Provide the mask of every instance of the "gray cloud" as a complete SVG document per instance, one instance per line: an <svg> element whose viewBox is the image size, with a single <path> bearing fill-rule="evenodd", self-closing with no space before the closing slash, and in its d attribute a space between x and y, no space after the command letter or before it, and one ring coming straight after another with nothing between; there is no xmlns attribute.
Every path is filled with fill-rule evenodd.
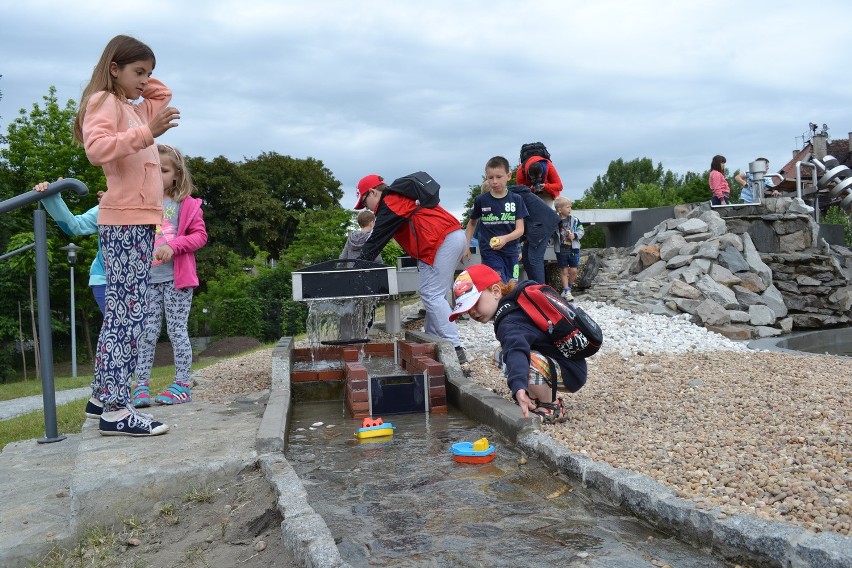
<svg viewBox="0 0 852 568"><path fill-rule="evenodd" d="M727 155L729 168L742 168L757 155L766 155L776 166L786 162L809 122L827 123L836 138L852 130L852 114L841 78L846 63L843 49L827 45L799 3L787 0L744 4L731 1L678 3L662 0L581 2L577 1L361 2L146 2L144 6L97 2L0 2L4 31L1 38L0 129L56 86L61 101L78 97L106 41L118 32L133 35L150 44L159 58L155 73L175 91L174 103L182 112L181 126L167 133L168 141L190 155L238 160L267 151L321 159L344 185L343 206L349 207L357 179L372 171L391 178L424 168L441 183L444 206L459 214L469 185L479 184L485 160L499 153L515 163L521 143L540 140L547 144L566 185L565 194L576 199L614 159L648 157L679 173L706 170L714 153ZM852 11L842 0L822 2L819 12L847 20Z"/></svg>

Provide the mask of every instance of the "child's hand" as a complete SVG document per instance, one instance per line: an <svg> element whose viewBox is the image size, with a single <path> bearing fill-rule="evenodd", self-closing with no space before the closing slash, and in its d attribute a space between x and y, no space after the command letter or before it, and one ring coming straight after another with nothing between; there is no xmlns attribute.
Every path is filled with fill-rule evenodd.
<svg viewBox="0 0 852 568"><path fill-rule="evenodd" d="M171 260L174 255L174 251L170 245L166 244L158 248L154 253L154 260L158 262L167 262Z"/></svg>
<svg viewBox="0 0 852 568"><path fill-rule="evenodd" d="M155 115L153 119L148 124L152 134L155 138L160 136L170 129L177 126L179 124L172 122L181 118L178 109L171 107L165 107Z"/></svg>
<svg viewBox="0 0 852 568"><path fill-rule="evenodd" d="M489 241L489 245L492 250L501 250L505 246L506 242L504 242L504 238L495 236Z"/></svg>
<svg viewBox="0 0 852 568"><path fill-rule="evenodd" d="M48 182L44 181L46 182L41 182L35 186L34 185L33 190L39 192L43 192L47 189L51 182ZM64 178L60 177L55 181L59 181L63 179Z"/></svg>
<svg viewBox="0 0 852 568"><path fill-rule="evenodd" d="M470 246L467 246L462 256L462 261L465 262L469 261L471 257Z"/></svg>
<svg viewBox="0 0 852 568"><path fill-rule="evenodd" d="M521 409L524 418L528 420L530 410L536 409L536 404L531 400L524 389L516 391L515 397Z"/></svg>

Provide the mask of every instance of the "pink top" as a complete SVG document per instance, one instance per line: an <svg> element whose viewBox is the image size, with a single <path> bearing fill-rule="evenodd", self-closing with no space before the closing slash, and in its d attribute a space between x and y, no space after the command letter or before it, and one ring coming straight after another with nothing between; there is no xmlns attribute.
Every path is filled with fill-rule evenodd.
<svg viewBox="0 0 852 568"><path fill-rule="evenodd" d="M196 268L195 251L203 247L207 242L208 238L201 208L202 200L188 196L181 203L177 232L177 236L168 242L174 251L173 261L174 273L174 284L176 289L181 289L189 287L197 287L199 283Z"/></svg>
<svg viewBox="0 0 852 568"><path fill-rule="evenodd" d="M709 185L713 193L713 196L717 198L728 197L730 193L729 185L724 175L720 172L715 170L711 170L709 178Z"/></svg>
<svg viewBox="0 0 852 568"><path fill-rule="evenodd" d="M142 94L143 101L136 105L105 91L93 94L88 101L82 127L82 135L86 155L92 164L102 166L105 175L108 190L99 202L98 225L157 225L163 221L163 189L159 156L148 122L171 101L172 92L157 79L150 78Z"/></svg>

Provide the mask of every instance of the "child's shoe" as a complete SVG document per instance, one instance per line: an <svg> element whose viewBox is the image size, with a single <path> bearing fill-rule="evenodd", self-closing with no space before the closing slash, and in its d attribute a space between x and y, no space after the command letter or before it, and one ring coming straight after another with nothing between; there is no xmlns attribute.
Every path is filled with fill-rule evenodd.
<svg viewBox="0 0 852 568"><path fill-rule="evenodd" d="M179 404L191 402L191 396L189 386L178 384L180 383L172 383L166 390L156 396L154 400L157 404L170 405Z"/></svg>
<svg viewBox="0 0 852 568"><path fill-rule="evenodd" d="M136 385L133 392L132 401L132 405L136 408L151 407L150 391L148 385Z"/></svg>
<svg viewBox="0 0 852 568"><path fill-rule="evenodd" d="M91 397L88 401L85 408L85 414L87 418L95 419L99 419L103 411L103 403L95 397Z"/></svg>
<svg viewBox="0 0 852 568"><path fill-rule="evenodd" d="M574 297L571 292L570 288L567 288L563 290L561 294L564 300L565 298L566 302L572 302L574 301Z"/></svg>
<svg viewBox="0 0 852 568"><path fill-rule="evenodd" d="M122 435L139 437L159 435L167 432L170 427L152 419L150 415L137 412L130 404L125 409L113 412L103 413L100 418L99 433L105 436L115 436Z"/></svg>

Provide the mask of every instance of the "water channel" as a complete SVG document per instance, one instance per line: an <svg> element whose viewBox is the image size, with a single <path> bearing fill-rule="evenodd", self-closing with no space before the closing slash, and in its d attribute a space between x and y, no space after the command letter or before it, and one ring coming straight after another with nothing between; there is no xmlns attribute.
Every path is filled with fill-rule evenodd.
<svg viewBox="0 0 852 568"><path fill-rule="evenodd" d="M491 429L470 419L452 406L447 414L412 413L382 417L397 428L390 439L357 440L353 435L361 422L345 415L342 402L300 402L294 406L286 455L302 481L314 509L326 520L343 559L353 566L510 567L573 566L631 568L669 565L680 568L712 568L730 565L659 532L638 519L605 502L600 496L553 472L533 457L525 457ZM496 449L496 458L488 464L460 464L453 461L449 448L455 442L476 440L485 436Z"/></svg>

